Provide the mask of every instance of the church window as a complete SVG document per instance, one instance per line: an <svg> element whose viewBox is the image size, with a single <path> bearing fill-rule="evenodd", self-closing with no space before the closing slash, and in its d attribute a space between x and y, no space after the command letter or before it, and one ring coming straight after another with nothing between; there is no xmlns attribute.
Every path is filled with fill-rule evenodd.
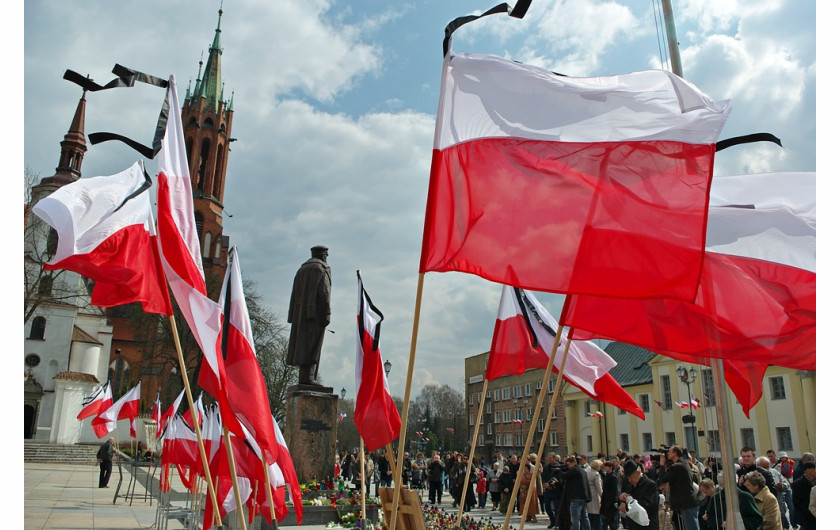
<svg viewBox="0 0 840 530"><path fill-rule="evenodd" d="M44 317L39 316L34 318L31 326L29 338L34 339L40 340L44 339L46 320Z"/></svg>

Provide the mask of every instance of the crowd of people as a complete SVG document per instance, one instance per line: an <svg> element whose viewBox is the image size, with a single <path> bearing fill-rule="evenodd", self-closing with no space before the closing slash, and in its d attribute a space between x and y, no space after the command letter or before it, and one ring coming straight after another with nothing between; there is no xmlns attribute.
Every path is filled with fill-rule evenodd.
<svg viewBox="0 0 840 530"><path fill-rule="evenodd" d="M465 492L464 512L485 508L505 514L512 502L516 513L534 523L538 514L548 515L548 528L567 530L616 530L620 528L660 530L660 514L671 513L666 524L675 530L720 530L727 517L722 464L714 455L701 462L694 453L676 445L659 450L660 455L631 455L620 449L612 458L601 454L590 460L586 455L561 456L551 452L538 464L536 454L531 454L524 465L519 491L514 491L516 478L522 464L515 453L506 458L498 450L489 463L480 457L475 457L468 476L467 455L456 452L441 454L434 450L428 458L422 451L413 456L405 452L400 465L402 484L418 491L420 498L433 505L441 505L444 490L452 495L452 507L456 507ZM815 503L815 455L805 452L797 463L786 454L770 449L757 459L754 448L744 447L733 469L736 475L739 512L746 530L812 530L816 528ZM393 471L383 451L367 454L365 461L367 488L371 495L377 495L379 486L393 486ZM360 459L356 450L337 456L336 473L360 486L361 478ZM526 506L527 491L533 482L535 491Z"/></svg>

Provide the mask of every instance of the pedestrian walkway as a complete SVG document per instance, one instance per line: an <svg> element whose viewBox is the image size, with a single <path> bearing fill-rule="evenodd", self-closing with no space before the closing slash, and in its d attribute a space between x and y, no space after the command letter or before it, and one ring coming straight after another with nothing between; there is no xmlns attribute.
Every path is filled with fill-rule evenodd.
<svg viewBox="0 0 840 530"><path fill-rule="evenodd" d="M98 488L99 467L64 464L42 463L24 463L24 529L29 530L72 530L76 529L97 530L151 529L155 527L157 504L156 498L150 503L148 498L143 502L143 480L136 487L136 495L131 503L123 498L118 498L114 504L114 496L119 479L118 471L115 466L108 488ZM468 514L475 519L491 517L494 524L502 524L505 515L486 509L475 508ZM525 528L531 530L547 527L547 516L539 514L537 523L526 523ZM444 493L441 509L457 513L457 508L451 506L453 499L448 493ZM187 495L178 478L173 478L174 496ZM513 516L510 523L513 528L519 528L519 516ZM171 521L168 528L182 528L178 521ZM321 529L325 526L301 526L302 529ZM120 493L123 494L128 480L126 475ZM294 517L293 511L288 517Z"/></svg>

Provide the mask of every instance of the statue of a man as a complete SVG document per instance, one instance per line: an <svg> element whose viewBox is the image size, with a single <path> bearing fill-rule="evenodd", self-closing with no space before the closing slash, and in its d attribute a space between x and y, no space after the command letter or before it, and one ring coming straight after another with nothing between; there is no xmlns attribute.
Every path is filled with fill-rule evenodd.
<svg viewBox="0 0 840 530"><path fill-rule="evenodd" d="M288 314L288 322L292 325L288 344L287 363L299 367L299 384L315 384L322 345L325 331L330 322L331 270L326 263L329 248L319 245L311 248L311 258L302 264L295 276ZM311 372L315 365L315 374Z"/></svg>

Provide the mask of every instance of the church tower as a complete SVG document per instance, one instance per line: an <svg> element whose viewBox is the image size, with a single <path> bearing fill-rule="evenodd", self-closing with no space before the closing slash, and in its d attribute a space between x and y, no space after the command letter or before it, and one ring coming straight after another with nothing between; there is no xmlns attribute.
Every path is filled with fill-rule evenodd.
<svg viewBox="0 0 840 530"><path fill-rule="evenodd" d="M189 167L193 190L196 224L206 276L218 275L220 283L227 265L228 237L222 234L224 213L223 206L227 162L231 142L236 140L230 137L233 115L232 97L226 101L224 97L224 86L221 75L221 61L222 49L220 44L222 8L218 10L218 24L210 48L206 67L202 75L203 62L199 61L199 70L195 89L192 94L188 86L182 110L182 119Z"/></svg>
<svg viewBox="0 0 840 530"><path fill-rule="evenodd" d="M46 187L47 191L41 190L37 198L43 197L62 186L77 181L81 176L81 167L84 155L87 149L84 129L86 104L86 91L83 91L72 121L63 141L60 143L61 151L59 163L53 176L42 179L38 187Z"/></svg>

